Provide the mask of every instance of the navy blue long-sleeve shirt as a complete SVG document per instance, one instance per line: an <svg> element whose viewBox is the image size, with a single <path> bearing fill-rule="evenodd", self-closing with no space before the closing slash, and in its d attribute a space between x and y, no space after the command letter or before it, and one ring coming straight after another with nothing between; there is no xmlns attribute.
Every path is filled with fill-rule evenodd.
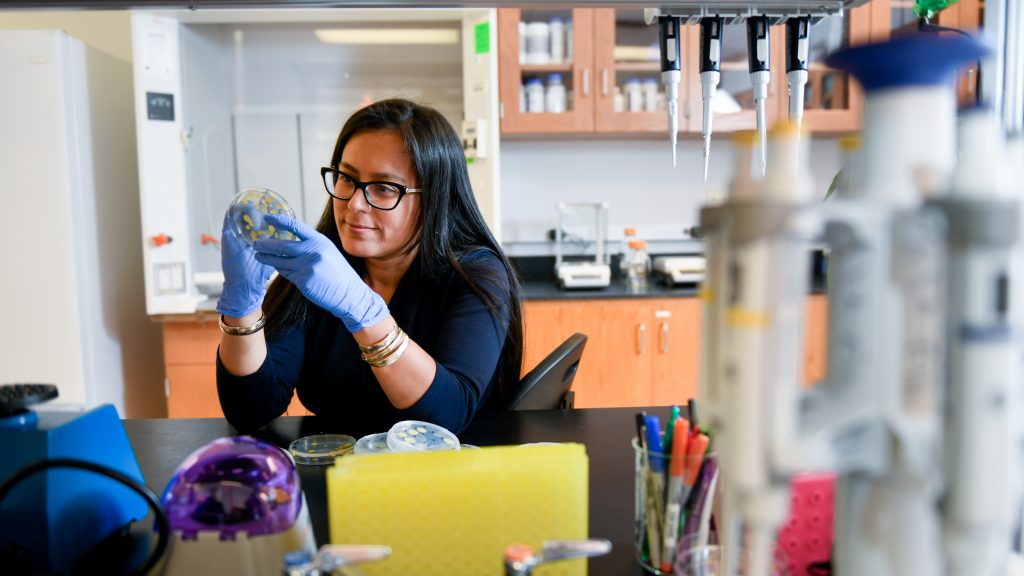
<svg viewBox="0 0 1024 576"><path fill-rule="evenodd" d="M407 335L436 360L437 369L433 382L421 398L407 409L399 410L391 404L368 364L361 359L358 344L339 319L319 307L311 306L312 317L306 329L287 327L267 341L267 359L255 373L241 377L230 374L217 357L217 385L221 406L228 421L239 431L255 430L284 413L295 389L303 405L317 416L326 417L340 431L385 431L400 420L421 420L435 423L459 434L490 397L507 331L507 313L496 316L453 268L437 279L421 274L418 258L402 278L388 305L391 314ZM507 282L513 282L499 259L489 251L476 251L462 260L462 264L493 269L494 276L505 282L487 281L487 275L473 275L474 280L506 307L510 301Z"/></svg>

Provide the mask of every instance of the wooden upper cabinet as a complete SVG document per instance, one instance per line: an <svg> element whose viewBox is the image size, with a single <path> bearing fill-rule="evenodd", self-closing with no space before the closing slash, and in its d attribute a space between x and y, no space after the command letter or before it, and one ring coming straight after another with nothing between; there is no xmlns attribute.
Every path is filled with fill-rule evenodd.
<svg viewBox="0 0 1024 576"><path fill-rule="evenodd" d="M665 91L661 81L658 27L644 24L643 10L589 9L555 10L498 9L499 84L502 134L578 133L597 132L665 134L667 130ZM537 65L521 54L525 41L520 23L550 22L554 17L563 22L572 45L571 60ZM546 86L552 74L560 74L569 95L565 113L532 112L527 98L523 98L527 84L539 81ZM680 132L687 131L687 76L684 69L679 88ZM685 66L690 26L681 28L681 60Z"/></svg>
<svg viewBox="0 0 1024 576"><path fill-rule="evenodd" d="M658 26L645 24L642 9L498 9L499 83L502 134L588 133L666 134L667 128L665 93L661 80ZM858 84L844 73L830 69L823 63L828 54L842 47L887 38L894 22L901 22L900 11L909 11L913 0L876 0L838 16L826 18L812 26L808 81L805 90L804 126L814 133L840 133L860 130L863 110L863 94ZM723 36L721 78L714 103L713 133L719 133L756 128L756 118L748 65L746 23L727 24ZM680 31L682 72L679 90L679 133L701 134L703 104L699 76L699 25L683 25ZM564 23L566 39L572 43L571 60L537 64L520 55L524 45L520 23L549 22L556 17ZM785 25L771 28L771 71L765 117L769 127L788 116L789 92L785 66ZM531 112L523 102L524 86L533 81L546 85L551 74L560 74L569 96L565 113ZM964 0L943 13L939 23L970 28L980 23L979 0ZM976 83L967 72L961 91L963 101Z"/></svg>
<svg viewBox="0 0 1024 576"><path fill-rule="evenodd" d="M594 48L597 89L595 129L600 132L621 132L666 134L668 125L666 96L661 77L659 38L659 26L645 24L642 9L595 9L594 14ZM680 81L678 106L680 131L687 130L686 108L687 80L685 69ZM685 63L687 37L692 27L682 26L680 32L681 63Z"/></svg>
<svg viewBox="0 0 1024 576"><path fill-rule="evenodd" d="M593 132L595 103L593 58L594 38L592 31L594 14L592 9L548 10L503 9L498 9L499 85L501 132L505 134L553 133ZM520 23L549 23L556 18L563 24L564 45L562 58L549 63L532 63L532 58L522 58L528 41L520 33ZM539 82L546 87L553 75L559 75L566 91L566 108L564 112L528 112L528 99L524 91L529 82Z"/></svg>

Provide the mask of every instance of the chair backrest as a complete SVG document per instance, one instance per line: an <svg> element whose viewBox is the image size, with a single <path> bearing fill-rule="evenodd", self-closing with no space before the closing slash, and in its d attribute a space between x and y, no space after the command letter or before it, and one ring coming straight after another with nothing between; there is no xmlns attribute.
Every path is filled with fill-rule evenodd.
<svg viewBox="0 0 1024 576"><path fill-rule="evenodd" d="M572 408L572 395L571 386L579 364L587 339L585 335L577 333L571 336L521 379L519 387L507 405L507 409L518 410L568 408Z"/></svg>

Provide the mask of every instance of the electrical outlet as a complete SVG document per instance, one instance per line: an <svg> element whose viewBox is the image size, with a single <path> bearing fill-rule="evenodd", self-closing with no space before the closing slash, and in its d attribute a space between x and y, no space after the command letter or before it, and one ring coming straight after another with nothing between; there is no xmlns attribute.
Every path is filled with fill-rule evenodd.
<svg viewBox="0 0 1024 576"><path fill-rule="evenodd" d="M187 293L185 281L185 262L173 262L171 263L162 263L154 264L155 291L157 296L183 294Z"/></svg>

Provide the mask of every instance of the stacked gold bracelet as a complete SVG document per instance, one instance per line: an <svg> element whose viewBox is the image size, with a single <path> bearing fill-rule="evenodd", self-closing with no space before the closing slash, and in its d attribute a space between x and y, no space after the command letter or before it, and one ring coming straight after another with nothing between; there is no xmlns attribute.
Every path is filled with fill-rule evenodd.
<svg viewBox="0 0 1024 576"><path fill-rule="evenodd" d="M377 368L389 366L394 363L403 355L409 344L409 339L406 333L400 328L396 324L386 336L379 341L369 346L360 346L361 354L362 359L372 366Z"/></svg>

